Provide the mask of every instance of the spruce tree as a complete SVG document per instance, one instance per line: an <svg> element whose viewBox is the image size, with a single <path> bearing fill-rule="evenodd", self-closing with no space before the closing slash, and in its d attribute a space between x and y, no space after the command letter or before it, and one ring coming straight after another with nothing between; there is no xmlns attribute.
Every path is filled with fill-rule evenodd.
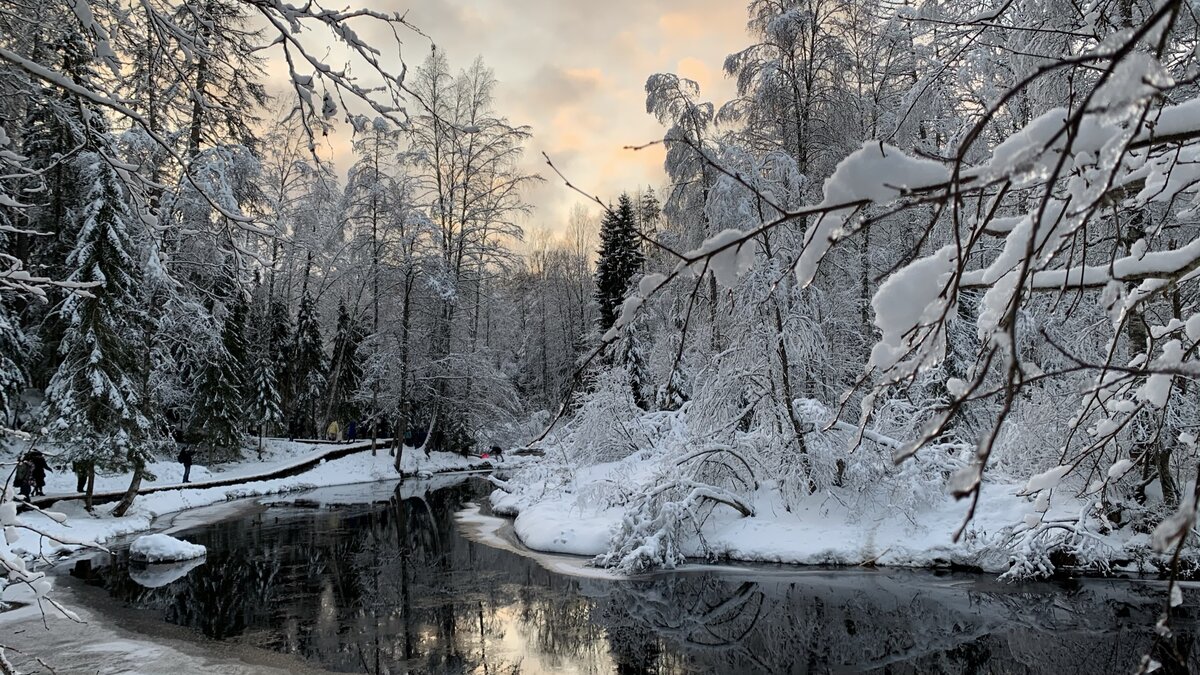
<svg viewBox="0 0 1200 675"><path fill-rule="evenodd" d="M21 362L26 351L24 334L15 316L11 311L5 298L0 295L0 427L16 427L17 404L21 390L26 381ZM0 444L3 443L4 434L0 432Z"/></svg>
<svg viewBox="0 0 1200 675"><path fill-rule="evenodd" d="M235 292L234 297L230 300L226 317L223 323L219 342L215 340L202 367L197 388L197 397L192 423L207 450L209 461L228 461L240 457L243 440L244 415L242 411L246 352L244 333L246 321L246 304Z"/></svg>
<svg viewBox="0 0 1200 675"><path fill-rule="evenodd" d="M22 388L27 381L23 365L27 351L28 343L17 317L10 304L9 294L0 292L0 427L16 427L17 402ZM12 226L4 211L0 209L0 261L3 261L7 251L8 238L5 234L5 229ZM0 447L3 447L6 434L0 431Z"/></svg>
<svg viewBox="0 0 1200 675"><path fill-rule="evenodd" d="M644 349L650 341L647 325L643 315L639 315L638 319L624 328L616 349L619 360L625 367L628 374L630 387L635 403L644 410L648 410L655 401L654 390Z"/></svg>
<svg viewBox="0 0 1200 675"><path fill-rule="evenodd" d="M637 224L641 232L649 237L654 237L659 229L662 217L662 207L653 188L648 186L647 191L641 194L637 210Z"/></svg>
<svg viewBox="0 0 1200 675"><path fill-rule="evenodd" d="M644 259L636 229L634 208L631 199L626 192L619 197L617 208L608 210L602 222L600 234L601 244L597 266L595 296L599 307L601 332L605 331L612 327L631 284L637 274L641 271Z"/></svg>
<svg viewBox="0 0 1200 675"><path fill-rule="evenodd" d="M317 309L310 292L305 288L296 320L296 326L292 354L292 384L294 388L294 399L295 413L306 429L319 433L318 407L326 385L326 365Z"/></svg>
<svg viewBox="0 0 1200 675"><path fill-rule="evenodd" d="M277 364L266 349L262 349L255 359L250 374L248 407L251 420L257 425L259 438L258 449L258 457L262 460L263 438L269 426L281 421L282 415L280 402L281 398L277 380Z"/></svg>
<svg viewBox="0 0 1200 675"><path fill-rule="evenodd" d="M333 344L329 381L329 415L344 422L357 417L358 410L354 400L364 376L363 366L359 353L360 346L365 338L361 323L351 316L343 300L339 305L337 326Z"/></svg>
<svg viewBox="0 0 1200 675"><path fill-rule="evenodd" d="M18 181L20 201L30 206L15 212L21 228L38 234L18 234L12 243L31 268L50 278L66 278L74 272L67 261L79 238L79 206L88 197L89 180L80 174L84 163L64 160L83 147L92 150L107 146L108 138L103 116L98 109L55 87L45 86L37 89L26 107L20 151L33 171ZM28 355L27 372L34 387L45 387L58 364L55 351L67 329L64 314L55 311L64 295L58 291L50 289L48 303L32 303L21 312L26 326L39 324L40 348ZM75 83L90 83L94 78L90 46L78 30L69 26L65 32L50 26L40 26L38 39L49 58Z"/></svg>
<svg viewBox="0 0 1200 675"><path fill-rule="evenodd" d="M146 339L148 321L139 292L143 278L141 256L132 233L136 223L117 173L99 153L86 152L79 159L80 176L86 180L86 197L83 203L76 243L66 262L73 270L69 280L83 284L99 283L88 292L68 295L59 311L67 326L58 350L59 364L46 389L45 426L51 439L65 450L68 458L110 470L133 471L133 478L126 498L117 507L123 514L136 494L159 427L151 418L146 392L150 369Z"/></svg>

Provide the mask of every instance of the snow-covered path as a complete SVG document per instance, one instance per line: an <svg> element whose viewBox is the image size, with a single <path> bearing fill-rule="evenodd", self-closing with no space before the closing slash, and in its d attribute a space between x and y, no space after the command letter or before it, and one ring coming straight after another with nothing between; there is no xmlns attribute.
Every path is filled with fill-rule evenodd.
<svg viewBox="0 0 1200 675"><path fill-rule="evenodd" d="M193 477L201 478L187 483L175 482L161 482L163 478L181 476L181 465L172 463L159 463L155 472L157 480L144 482L139 496L170 490L216 488L293 476L312 469L324 462L341 458L354 453L369 451L373 445L371 441L341 444L312 441L287 442L272 438L272 445L310 446L299 455L292 452L279 452L277 447L261 461L249 461L232 464L226 470L214 473L199 465L193 465ZM45 509L59 500L81 499L83 495L70 489L70 483L75 478L73 474L61 471L47 476L48 495L33 499L32 503ZM92 499L96 504L119 500L125 489L120 483L128 483L128 476L97 478L97 489ZM385 453L392 439L377 439L374 446ZM117 486L110 486L116 478Z"/></svg>

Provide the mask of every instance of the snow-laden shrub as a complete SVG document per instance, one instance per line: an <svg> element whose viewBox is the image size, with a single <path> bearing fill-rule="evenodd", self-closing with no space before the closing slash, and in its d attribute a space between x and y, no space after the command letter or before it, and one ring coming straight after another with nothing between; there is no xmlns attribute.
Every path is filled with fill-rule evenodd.
<svg viewBox="0 0 1200 675"><path fill-rule="evenodd" d="M630 389L628 374L624 367L613 367L597 374L592 390L580 397L577 411L556 438L553 451L561 454L575 464L582 466L618 460L653 445L653 429L643 422L645 411L638 407Z"/></svg>
<svg viewBox="0 0 1200 675"><path fill-rule="evenodd" d="M747 461L727 446L713 444L680 456L675 452L666 452L657 458L659 467L634 495L626 507L621 524L610 543L610 550L593 560L597 566L614 568L624 573L635 574L658 568L672 569L685 559L685 542L692 536L702 537L702 526L715 508L730 508L746 516L753 516L753 508L742 495L758 488ZM685 450L676 445L675 451Z"/></svg>

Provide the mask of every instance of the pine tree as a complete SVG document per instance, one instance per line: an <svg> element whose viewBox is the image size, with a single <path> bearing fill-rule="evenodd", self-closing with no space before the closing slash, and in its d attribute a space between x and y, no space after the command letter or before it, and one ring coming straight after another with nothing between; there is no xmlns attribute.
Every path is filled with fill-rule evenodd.
<svg viewBox="0 0 1200 675"><path fill-rule="evenodd" d="M37 89L26 107L21 138L21 153L34 171L20 181L20 201L29 203L31 207L15 212L21 229L39 233L35 235L18 234L12 242L29 266L52 278L65 278L74 272L67 261L78 240L79 219L76 210L86 197L84 191L90 183L80 174L82 163L63 160L84 147L93 150L103 147L107 137L102 115L96 108L80 101L77 97L47 86ZM27 372L33 386L44 387L58 365L55 350L67 329L64 316L54 310L62 296L56 291L50 290L51 302L31 304L24 312L26 325L39 324L40 348L29 355ZM47 33L38 37L40 48L75 83L92 82L91 51L85 38L75 28L60 32L48 25L38 29ZM53 9L46 8L52 13L44 19L52 24Z"/></svg>
<svg viewBox="0 0 1200 675"><path fill-rule="evenodd" d="M629 194L623 193L619 198L617 208L608 212L601 224L601 244L596 274L596 297L600 313L600 330L605 331L612 327L634 277L641 271L644 259L636 229L634 208Z"/></svg>
<svg viewBox="0 0 1200 675"><path fill-rule="evenodd" d="M358 408L353 401L363 379L364 375L363 364L359 354L359 348L365 338L361 323L350 315L344 301L339 303L337 327L334 339L329 379L329 393L328 416L345 421L358 417Z"/></svg>
<svg viewBox="0 0 1200 675"><path fill-rule="evenodd" d="M263 437L267 432L268 427L281 421L282 415L280 402L281 398L277 380L277 364L266 349L262 349L252 365L249 384L250 394L248 405L251 420L257 425L259 438L258 449L258 457L262 460Z"/></svg>
<svg viewBox="0 0 1200 675"><path fill-rule="evenodd" d="M87 152L79 158L80 173L88 186L81 214L78 240L66 263L76 270L69 276L72 282L101 284L86 294L69 294L59 311L68 326L59 348L59 364L46 391L45 424L51 439L65 449L68 458L111 470L134 471L127 499L117 506L123 513L136 494L159 427L151 420L146 394L149 371L148 348L145 339L148 321L139 292L143 276L141 258L132 233L135 221L117 174L99 153Z"/></svg>
<svg viewBox="0 0 1200 675"><path fill-rule="evenodd" d="M640 231L649 238L655 238L660 228L662 217L662 208L653 187L648 187L646 191L641 193L637 209L637 225Z"/></svg>
<svg viewBox="0 0 1200 675"><path fill-rule="evenodd" d="M320 332L319 317L315 303L309 291L304 289L296 321L292 358L292 373L291 378L294 389L295 415L299 418L306 429L317 431L318 417L318 406L326 386L326 365L322 338Z"/></svg>
<svg viewBox="0 0 1200 675"><path fill-rule="evenodd" d="M210 460L226 461L238 458L243 442L243 418L242 411L246 349L244 335L247 309L244 301L235 296L230 303L219 341L212 346L201 371L196 405L191 426L198 431L208 451Z"/></svg>
<svg viewBox="0 0 1200 675"><path fill-rule="evenodd" d="M28 342L18 320L9 303L8 295L0 294L0 426L16 427L17 402L21 389L27 383L23 363L28 351ZM0 209L0 261L6 253L8 239L5 233L5 227L12 227L6 213ZM0 431L0 447L3 447L5 434Z"/></svg>
<svg viewBox="0 0 1200 675"><path fill-rule="evenodd" d="M644 410L648 410L655 401L654 390L644 349L649 342L648 327L640 314L638 319L623 329L621 338L617 346L617 351L620 362L624 365L628 374L630 387L635 403Z"/></svg>
<svg viewBox="0 0 1200 675"><path fill-rule="evenodd" d="M0 426L16 427L17 402L20 392L26 381L21 362L26 351L24 334L16 318L11 312L5 299L0 296ZM0 444L4 436L0 434Z"/></svg>

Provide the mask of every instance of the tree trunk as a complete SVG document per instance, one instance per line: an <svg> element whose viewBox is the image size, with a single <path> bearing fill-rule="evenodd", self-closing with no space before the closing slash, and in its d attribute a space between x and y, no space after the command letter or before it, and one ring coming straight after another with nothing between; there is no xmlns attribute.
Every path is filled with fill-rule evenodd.
<svg viewBox="0 0 1200 675"><path fill-rule="evenodd" d="M141 465L137 465L134 469L131 482L125 494L111 512L114 517L120 517L124 516L133 503L139 492L142 479L143 469ZM89 491L91 486L89 483Z"/></svg>
<svg viewBox="0 0 1200 675"><path fill-rule="evenodd" d="M397 448L396 454L395 465L397 472L401 472L401 461L404 444L404 435L409 423L408 414L409 410L407 381L409 368L409 347L410 303L412 283L411 277L406 279L401 320L400 360L401 364L398 415L393 433L393 446Z"/></svg>
<svg viewBox="0 0 1200 675"><path fill-rule="evenodd" d="M771 303L777 355L780 363L784 404L800 455L808 453L803 433L803 426L795 411L794 401L795 395L791 379L791 365L786 345L786 337L784 331L784 324L778 293L788 294L790 286L785 279L777 287ZM774 254L772 248L769 234L763 234L764 252L768 258L773 258ZM760 219L765 221L761 200L759 200L757 206Z"/></svg>
<svg viewBox="0 0 1200 675"><path fill-rule="evenodd" d="M87 476L85 496L85 509L90 513L93 509L93 500L95 476L95 466L94 462L87 462Z"/></svg>

